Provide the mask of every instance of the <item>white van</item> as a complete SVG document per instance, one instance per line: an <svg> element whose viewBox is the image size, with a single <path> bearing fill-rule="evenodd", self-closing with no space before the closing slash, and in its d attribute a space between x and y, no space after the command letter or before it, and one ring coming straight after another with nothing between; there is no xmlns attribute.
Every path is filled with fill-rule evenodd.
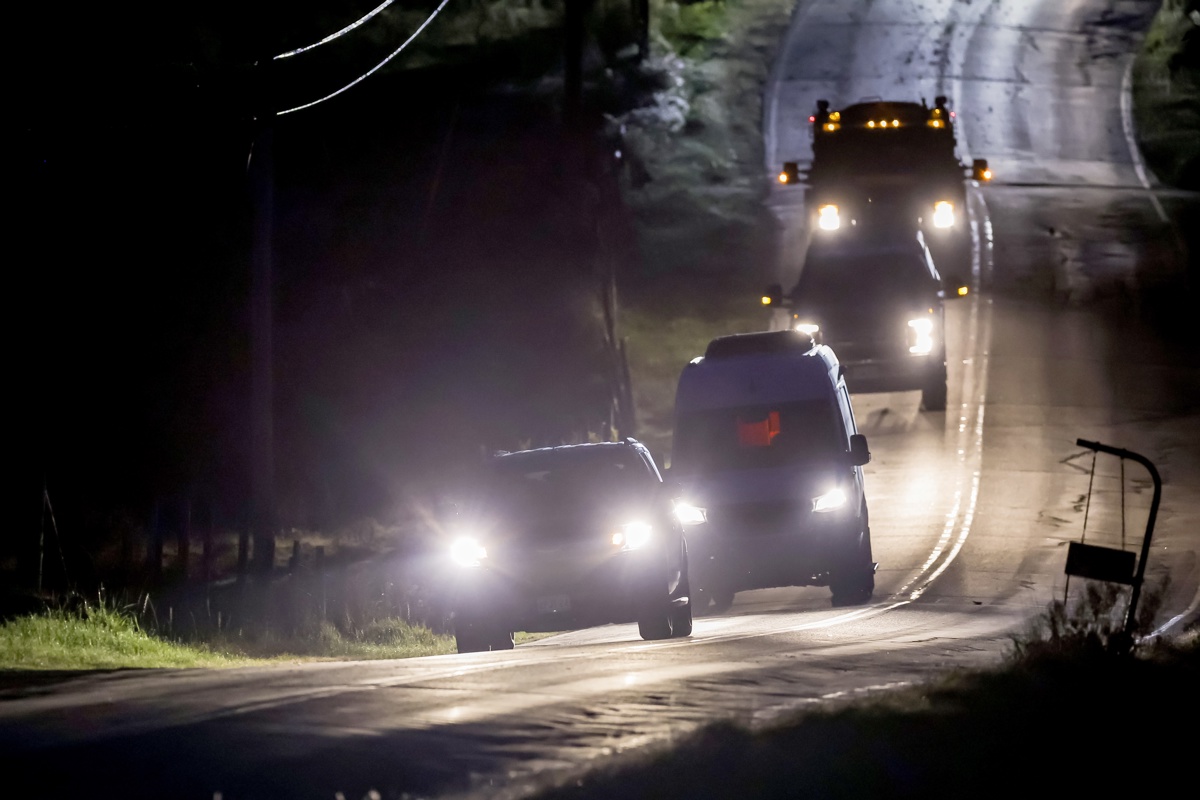
<svg viewBox="0 0 1200 800"><path fill-rule="evenodd" d="M829 585L834 605L866 603L874 592L874 573L862 466L871 460L865 436L858 433L839 360L829 347L815 344L806 333L784 330L726 336L711 341L704 355L685 366L678 382L670 476L684 513L692 512L687 534L692 588L700 612L710 601L718 611L728 607L737 591L778 586Z"/></svg>

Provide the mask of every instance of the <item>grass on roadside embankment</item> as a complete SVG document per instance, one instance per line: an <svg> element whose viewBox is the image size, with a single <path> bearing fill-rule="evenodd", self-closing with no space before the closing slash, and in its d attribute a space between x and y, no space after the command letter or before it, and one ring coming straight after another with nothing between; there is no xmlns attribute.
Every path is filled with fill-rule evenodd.
<svg viewBox="0 0 1200 800"><path fill-rule="evenodd" d="M131 616L120 612L101 608L86 614L58 610L16 618L0 625L0 669L19 670L43 670L108 669L130 667L216 667L237 666L247 663L245 659L199 647L170 642L148 635Z"/></svg>
<svg viewBox="0 0 1200 800"><path fill-rule="evenodd" d="M1196 0L1165 0L1146 35L1134 65L1133 80L1133 96L1139 143L1146 161L1157 177L1168 185L1200 191L1200 2Z"/></svg>
<svg viewBox="0 0 1200 800"><path fill-rule="evenodd" d="M1110 651L1094 618L1064 618L1061 609L1052 610L1025 636L1016 637L1007 663L996 669L946 672L920 685L816 702L812 707L758 728L722 721L657 750L633 752L602 769L537 795L542 800L588 800L592 798L774 798L1019 796L1027 793L1033 779L1044 789L1068 786L1070 795L1152 794L1176 786L1174 772L1191 762L1193 745L1185 725L1200 712L1200 629L1194 628L1176 641L1143 645L1133 655Z"/></svg>
<svg viewBox="0 0 1200 800"><path fill-rule="evenodd" d="M456 652L454 638L398 619L379 620L349 635L324 622L303 635L289 636L224 631L203 642L182 642L161 638L143 628L132 613L104 607L87 607L84 611L54 610L15 618L0 625L0 670L82 670L86 669L226 667L260 665L283 662L327 660L366 660L403 658Z"/></svg>

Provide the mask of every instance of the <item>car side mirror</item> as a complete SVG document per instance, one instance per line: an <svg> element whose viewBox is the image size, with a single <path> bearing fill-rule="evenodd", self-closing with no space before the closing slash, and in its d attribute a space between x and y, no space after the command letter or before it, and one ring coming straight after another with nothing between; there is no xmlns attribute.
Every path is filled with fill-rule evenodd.
<svg viewBox="0 0 1200 800"><path fill-rule="evenodd" d="M781 284L775 283L768 286L761 296L761 302L764 307L773 308L783 307L786 304Z"/></svg>
<svg viewBox="0 0 1200 800"><path fill-rule="evenodd" d="M972 166L972 176L974 180L982 182L987 182L992 180L993 174L989 167L986 159L974 159Z"/></svg>
<svg viewBox="0 0 1200 800"><path fill-rule="evenodd" d="M865 435L861 434L853 434L850 438L850 457L851 465L855 467L860 467L865 465L871 461L871 456Z"/></svg>

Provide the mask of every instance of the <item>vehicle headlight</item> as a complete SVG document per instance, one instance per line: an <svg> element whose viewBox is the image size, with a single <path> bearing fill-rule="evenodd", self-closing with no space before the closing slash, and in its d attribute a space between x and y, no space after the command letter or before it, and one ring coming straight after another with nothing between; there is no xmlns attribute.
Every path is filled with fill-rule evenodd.
<svg viewBox="0 0 1200 800"><path fill-rule="evenodd" d="M643 522L633 522L622 525L612 534L611 543L623 550L635 550L643 547L651 541L652 526Z"/></svg>
<svg viewBox="0 0 1200 800"><path fill-rule="evenodd" d="M934 204L934 211L932 219L933 223L936 228L948 228L953 226L955 222L955 215L953 202L945 201L939 201Z"/></svg>
<svg viewBox="0 0 1200 800"><path fill-rule="evenodd" d="M841 226L839 209L837 205L829 204L818 207L818 225L821 230L836 230Z"/></svg>
<svg viewBox="0 0 1200 800"><path fill-rule="evenodd" d="M810 336L814 336L821 330L818 324L806 322L795 323L794 330L807 334Z"/></svg>
<svg viewBox="0 0 1200 800"><path fill-rule="evenodd" d="M830 512L842 507L846 504L847 498L845 492L839 487L835 487L824 493L812 499L812 511L818 513L825 513Z"/></svg>
<svg viewBox="0 0 1200 800"><path fill-rule="evenodd" d="M681 524L688 525L695 525L705 523L707 520L705 509L683 502L676 502L674 505L674 514L676 518Z"/></svg>
<svg viewBox="0 0 1200 800"><path fill-rule="evenodd" d="M934 344L932 333L933 329L933 321L929 316L908 320L909 338L909 353L916 355L924 355L932 352Z"/></svg>
<svg viewBox="0 0 1200 800"><path fill-rule="evenodd" d="M487 550L479 541L472 537L466 536L460 536L451 543L450 550L451 559L456 563L462 566L479 566L482 560L487 558Z"/></svg>

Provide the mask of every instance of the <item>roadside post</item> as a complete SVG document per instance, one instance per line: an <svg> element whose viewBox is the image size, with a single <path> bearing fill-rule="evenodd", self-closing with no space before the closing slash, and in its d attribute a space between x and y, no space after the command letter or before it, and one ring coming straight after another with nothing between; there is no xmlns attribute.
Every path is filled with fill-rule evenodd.
<svg viewBox="0 0 1200 800"><path fill-rule="evenodd" d="M1087 544L1082 540L1069 543L1065 573L1089 579L1124 584L1133 588L1122 631L1127 643L1131 643L1133 630L1155 523L1161 497L1161 479L1155 465L1144 456L1131 451L1080 438L1075 443L1096 453L1105 453L1141 464L1146 468L1153 482L1154 490L1140 553L1136 558L1132 551ZM1086 535L1087 516L1085 511L1083 536ZM1089 482L1088 502L1090 506L1091 486ZM1122 504L1124 496L1124 483L1122 479ZM1093 458L1092 475L1095 471L1095 462ZM1122 525L1125 510L1122 506Z"/></svg>

